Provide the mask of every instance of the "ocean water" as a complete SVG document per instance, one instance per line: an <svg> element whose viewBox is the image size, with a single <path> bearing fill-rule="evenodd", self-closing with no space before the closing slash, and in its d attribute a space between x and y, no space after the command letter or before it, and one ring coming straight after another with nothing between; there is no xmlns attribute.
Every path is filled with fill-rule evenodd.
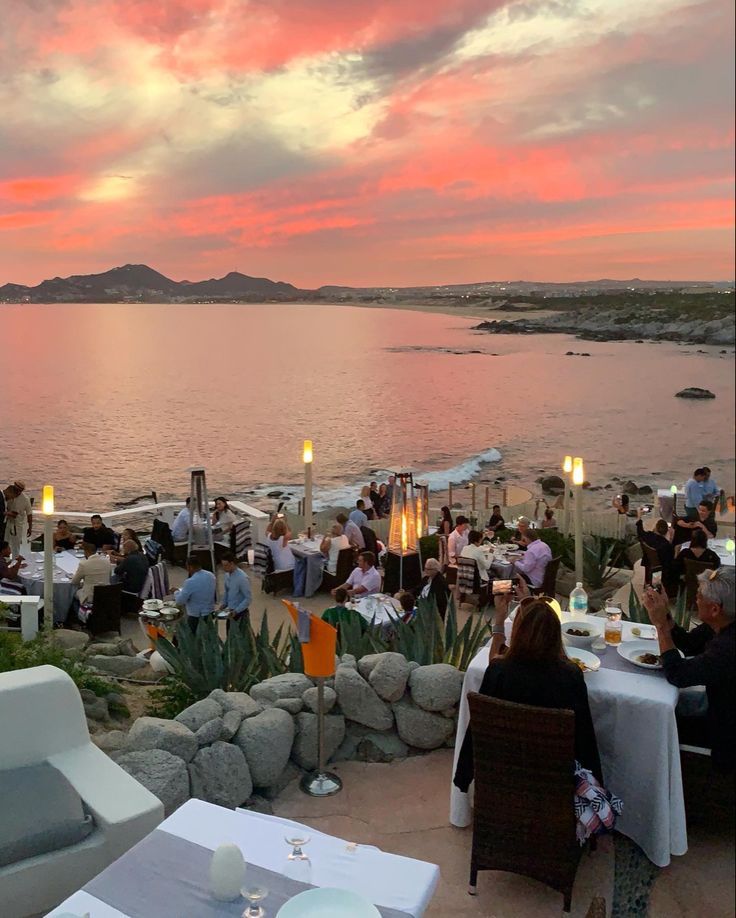
<svg viewBox="0 0 736 918"><path fill-rule="evenodd" d="M397 310L315 305L76 305L0 305L7 348L3 349L0 412L0 480L23 477L33 495L47 482L56 486L58 508L105 509L155 488L160 499L188 494L188 467L206 467L209 492L264 503L268 491L286 486L290 494L300 494L302 440L313 439L317 505L353 501L358 485L403 467L418 471L436 489L475 475L489 482L498 476L530 487L543 469L554 473L565 452L584 456L589 481L602 486L615 475L660 487L685 478L696 465L710 464L719 483L734 492L734 357L715 348L654 344L582 342L561 335L494 336L472 330L478 319ZM688 385L709 387L718 397L705 403L675 399L674 392ZM565 356L567 350L590 353L591 357Z"/></svg>

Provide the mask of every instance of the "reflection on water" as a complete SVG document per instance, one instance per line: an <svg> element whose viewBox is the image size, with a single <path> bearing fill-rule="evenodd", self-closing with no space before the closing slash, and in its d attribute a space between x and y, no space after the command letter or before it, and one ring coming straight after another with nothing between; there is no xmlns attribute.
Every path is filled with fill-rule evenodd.
<svg viewBox="0 0 736 918"><path fill-rule="evenodd" d="M591 358L564 357L572 342L564 336L490 336L469 331L478 320L405 311L329 306L261 305L134 305L1 306L5 333L14 343L2 353L3 398L0 410L0 477L23 476L34 490L47 481L55 483L62 506L108 506L115 499L151 490L179 495L188 491L187 467L202 464L208 469L209 491L236 494L260 484L299 481L302 438L314 439L316 483L326 485L362 478L372 468L446 469L492 447L499 448L506 477L533 481L541 469L554 469L563 453L582 453L590 480L658 471L675 478L705 461L733 487L733 359L711 348L708 355L687 354L675 345L584 342ZM672 397L684 385L704 386L718 393L715 402L688 402Z"/></svg>

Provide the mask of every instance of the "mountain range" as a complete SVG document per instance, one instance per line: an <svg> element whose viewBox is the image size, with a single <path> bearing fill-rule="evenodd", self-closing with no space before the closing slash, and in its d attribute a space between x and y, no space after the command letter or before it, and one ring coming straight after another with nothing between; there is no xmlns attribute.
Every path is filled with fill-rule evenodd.
<svg viewBox="0 0 736 918"><path fill-rule="evenodd" d="M733 289L733 282L681 282L603 279L594 281L559 283L508 281L398 288L382 286L360 288L334 285L323 286L316 290L300 289L288 283L232 272L223 277L193 282L187 280L175 281L146 265L128 264L98 274L74 275L64 278L56 277L31 286L8 283L0 287L0 303L107 302L131 301L150 302L226 300L263 302L326 299L362 299L406 297L521 296L532 293L551 297L632 290L653 292L689 288L720 291Z"/></svg>

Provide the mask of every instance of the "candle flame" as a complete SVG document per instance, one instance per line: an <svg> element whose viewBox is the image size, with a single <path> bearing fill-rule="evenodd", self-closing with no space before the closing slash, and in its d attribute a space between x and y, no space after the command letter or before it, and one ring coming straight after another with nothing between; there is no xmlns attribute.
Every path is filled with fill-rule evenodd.
<svg viewBox="0 0 736 918"><path fill-rule="evenodd" d="M46 485L43 487L42 500L42 512L46 515L50 515L54 513L54 488L50 485Z"/></svg>
<svg viewBox="0 0 736 918"><path fill-rule="evenodd" d="M579 457L575 457L573 461L572 472L573 480L573 484L578 485L582 485L584 481L584 474L583 459Z"/></svg>
<svg viewBox="0 0 736 918"><path fill-rule="evenodd" d="M313 440L304 440L303 449L303 462L306 464L313 462Z"/></svg>
<svg viewBox="0 0 736 918"><path fill-rule="evenodd" d="M573 463L572 456L566 455L564 458L562 468L564 473L568 474L572 471Z"/></svg>

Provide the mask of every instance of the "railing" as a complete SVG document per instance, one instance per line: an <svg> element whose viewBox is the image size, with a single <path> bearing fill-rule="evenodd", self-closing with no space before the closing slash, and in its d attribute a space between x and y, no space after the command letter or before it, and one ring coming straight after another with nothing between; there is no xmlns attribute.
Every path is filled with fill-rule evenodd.
<svg viewBox="0 0 736 918"><path fill-rule="evenodd" d="M9 605L16 605L20 606L21 625L21 637L23 641L28 641L33 639L38 632L38 619L39 607L41 600L39 596L24 596L16 594L10 594L4 595L0 594L0 604Z"/></svg>

